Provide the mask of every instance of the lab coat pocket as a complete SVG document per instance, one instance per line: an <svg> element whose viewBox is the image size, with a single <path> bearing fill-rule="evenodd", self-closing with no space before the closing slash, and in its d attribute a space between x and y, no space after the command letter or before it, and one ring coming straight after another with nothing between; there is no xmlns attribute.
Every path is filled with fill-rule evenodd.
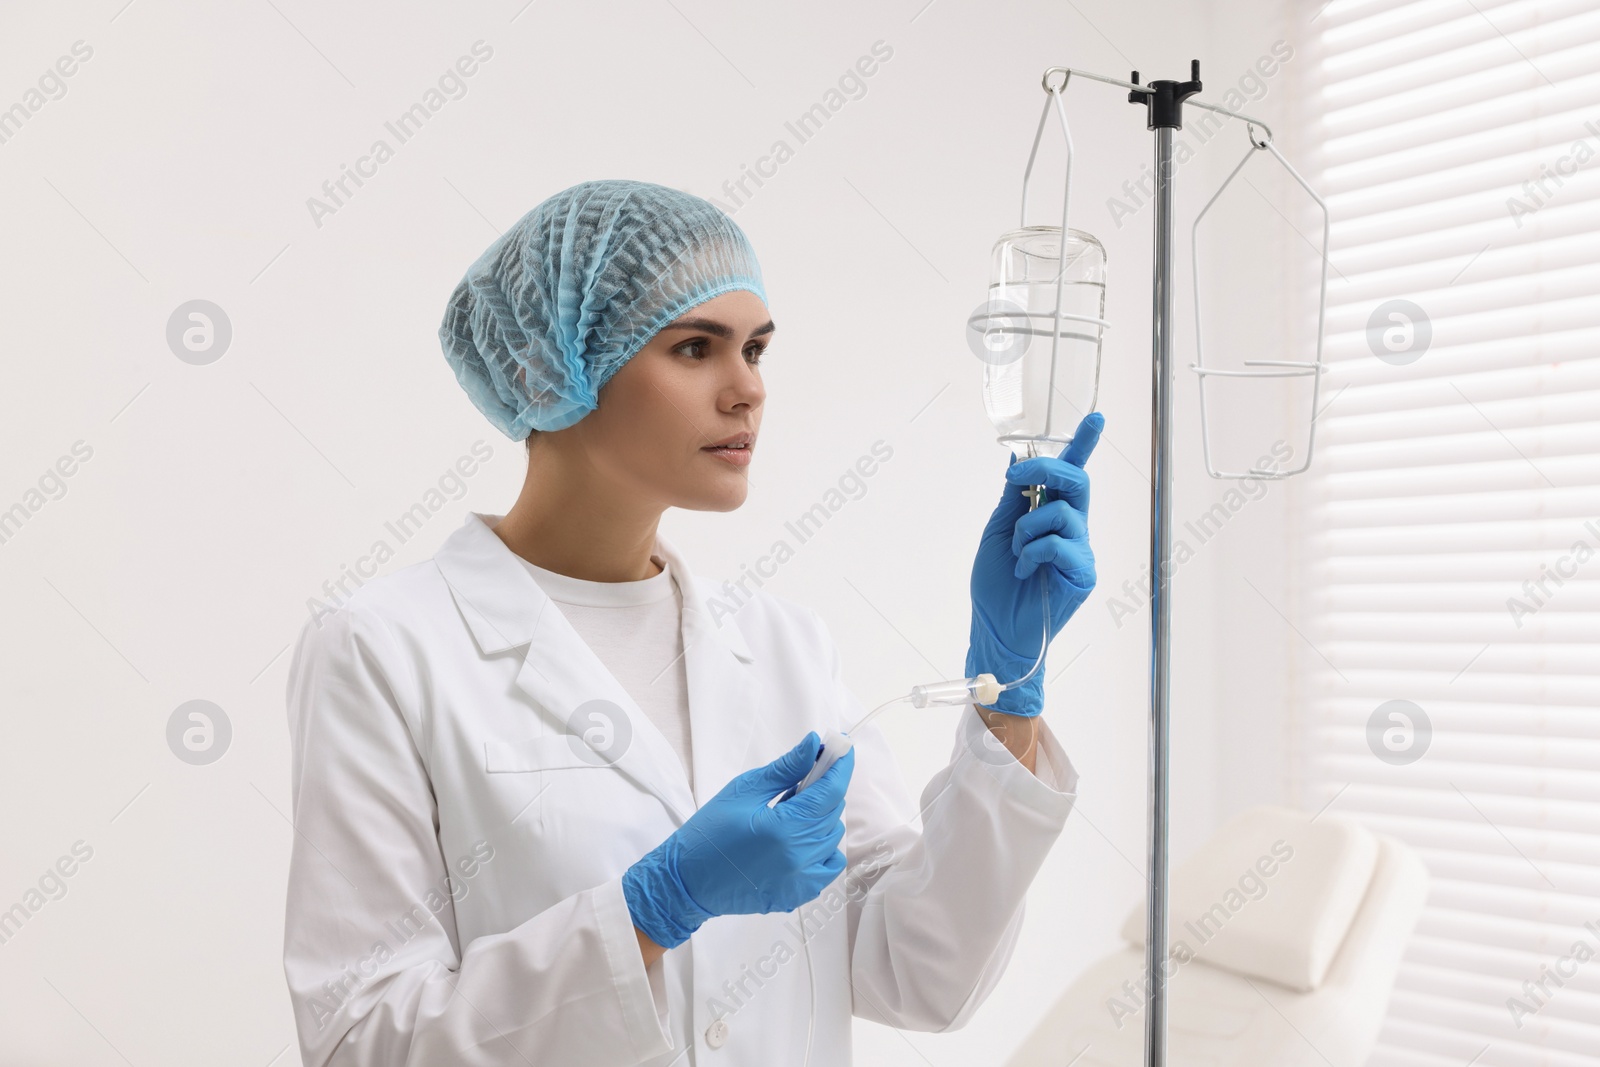
<svg viewBox="0 0 1600 1067"><path fill-rule="evenodd" d="M605 768L609 766L601 755L575 735L549 733L537 737L514 740L484 740L484 768L487 773L510 773L565 769Z"/></svg>
<svg viewBox="0 0 1600 1067"><path fill-rule="evenodd" d="M674 828L654 796L635 787L616 767L576 735L552 732L531 738L479 737L481 780L487 806L479 817L497 828L515 861L503 864L496 873L517 887L516 898L529 916L575 893L617 876Z"/></svg>

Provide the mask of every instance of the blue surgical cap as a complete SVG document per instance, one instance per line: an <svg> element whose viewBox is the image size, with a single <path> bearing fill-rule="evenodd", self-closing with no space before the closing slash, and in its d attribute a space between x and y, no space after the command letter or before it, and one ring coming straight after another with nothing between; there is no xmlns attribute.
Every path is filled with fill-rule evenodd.
<svg viewBox="0 0 1600 1067"><path fill-rule="evenodd" d="M666 324L689 309L728 291L749 290L767 301L758 262L746 235L727 214L700 197L651 183L627 180L599 180L577 184L544 200L489 246L468 270L450 298L439 332L445 357L473 403L511 440L524 440L532 430L551 431L572 425L597 406L599 389Z"/></svg>

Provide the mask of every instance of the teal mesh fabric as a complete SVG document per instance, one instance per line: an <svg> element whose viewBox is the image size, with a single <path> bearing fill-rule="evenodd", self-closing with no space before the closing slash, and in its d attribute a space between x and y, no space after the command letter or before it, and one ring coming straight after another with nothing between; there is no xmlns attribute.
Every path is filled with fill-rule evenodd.
<svg viewBox="0 0 1600 1067"><path fill-rule="evenodd" d="M767 300L757 259L745 234L730 217L705 199L655 184L628 180L582 182L541 202L495 242L473 263L451 296L439 332L444 355L475 406L509 438L520 442L533 430L557 430L572 425L597 406L599 389L666 324L691 308L725 292L743 289Z"/></svg>

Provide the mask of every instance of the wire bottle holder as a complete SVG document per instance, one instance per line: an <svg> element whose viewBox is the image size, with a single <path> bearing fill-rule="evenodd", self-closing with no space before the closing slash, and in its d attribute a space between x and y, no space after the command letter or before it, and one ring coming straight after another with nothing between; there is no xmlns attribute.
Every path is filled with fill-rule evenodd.
<svg viewBox="0 0 1600 1067"><path fill-rule="evenodd" d="M998 432L997 441L1024 456L1054 454L1069 442L1078 420L1097 406L1103 331L1111 326L1104 318L1104 248L1093 235L1066 226L1070 203L1072 146L1070 130L1058 94L1052 93L1040 118L1024 176L1018 227L1001 235L994 248L988 299L968 319L969 342L985 362L985 407ZM1068 164L1063 186L1061 227L1027 224L1029 183L1053 100L1068 148ZM1035 338L1051 338L1047 363L1032 346ZM1073 288L1072 310L1067 310L1066 288ZM1063 353L1061 339L1067 338L1070 349Z"/></svg>
<svg viewBox="0 0 1600 1067"><path fill-rule="evenodd" d="M1309 467L1314 447L1321 378L1326 369L1322 359L1328 270L1329 214L1326 204L1273 144L1270 130L1257 120L1245 119L1250 147L1195 218L1191 228L1191 263L1194 291L1196 361L1189 366L1198 375L1203 453L1208 475L1220 479L1242 479L1247 478L1282 479L1305 471ZM1233 370L1206 366L1204 354L1199 259L1199 228L1202 220L1249 161L1260 151L1268 151L1317 205L1322 215L1322 245L1319 251L1320 273L1315 351L1312 361L1243 359L1243 369ZM1298 377L1311 376L1310 416L1307 420L1305 456L1299 466L1289 469L1253 467L1244 471L1219 471L1213 461L1206 386L1208 378L1257 379ZM1258 138L1256 128L1259 124L1266 132ZM1191 100L1192 106L1207 106Z"/></svg>

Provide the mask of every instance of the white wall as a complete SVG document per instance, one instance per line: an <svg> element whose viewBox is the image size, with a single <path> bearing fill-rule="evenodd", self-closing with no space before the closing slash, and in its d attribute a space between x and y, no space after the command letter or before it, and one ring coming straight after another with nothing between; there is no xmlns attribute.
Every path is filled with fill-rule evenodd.
<svg viewBox="0 0 1600 1067"><path fill-rule="evenodd" d="M94 853L0 953L0 1001L8 1006L0 1063L294 1063L293 1027L280 964L283 888L290 840L284 691L288 645L322 585L384 538L399 550L386 571L427 558L469 510L504 511L521 485L521 450L485 424L455 384L434 338L447 293L487 242L546 195L585 178L634 176L713 196L759 157L879 39L894 55L735 215L759 249L781 334L768 360L769 403L750 502L733 515L670 513L663 523L705 574L735 576L881 437L895 455L767 587L820 610L846 654L850 681L868 706L963 668L972 551L1001 487L1006 453L992 442L962 324L983 293L990 244L1015 221L1022 166L1043 99L1037 79L1048 64L1176 78L1199 56L1207 82L1225 88L1285 35L1262 24L1277 3L1183 4L815 4L781 10L723 3L384 5L112 3L9 11L0 41L0 108L81 39L94 53L0 150L0 189L7 211L5 387L0 393L0 506L10 507L81 440L93 454L0 550L8 743L0 751L0 793L10 817L0 862L0 906L11 903L80 838ZM1093 515L1102 586L1052 647L1048 713L1083 776L1078 805L1030 900L1027 935L995 997L964 1032L928 1036L857 1025L862 1064L997 1062L1084 964L1116 943L1116 926L1144 887L1146 611L1115 624L1109 600L1144 569L1147 524L1150 207L1117 226L1104 205L1150 158L1141 112L1107 86L1074 85L1075 221L1107 243L1112 281ZM1282 595L1283 492L1241 510L1180 573L1174 711L1175 844L1180 855L1239 805L1280 795L1284 627L1239 577ZM494 48L467 88L320 226L305 203L359 155L477 39ZM1208 265L1245 319L1218 342L1278 335L1281 239L1241 226L1220 234ZM224 760L187 766L168 751L164 729L174 707L199 697L221 705L235 732ZM885 721L914 792L948 758L953 714L896 710ZM181 363L164 338L173 309L196 297L216 302L233 324L231 348L207 367ZM481 439L494 456L411 542L399 546L383 522L419 501ZM1222 498L1198 462L1192 375L1179 372L1180 521ZM1190 216L1245 143L1230 129L1181 171L1180 218ZM1256 108L1281 116L1291 61ZM1040 182L1057 181L1062 151L1049 130ZM1190 361L1188 320L1180 317L1178 364Z"/></svg>

